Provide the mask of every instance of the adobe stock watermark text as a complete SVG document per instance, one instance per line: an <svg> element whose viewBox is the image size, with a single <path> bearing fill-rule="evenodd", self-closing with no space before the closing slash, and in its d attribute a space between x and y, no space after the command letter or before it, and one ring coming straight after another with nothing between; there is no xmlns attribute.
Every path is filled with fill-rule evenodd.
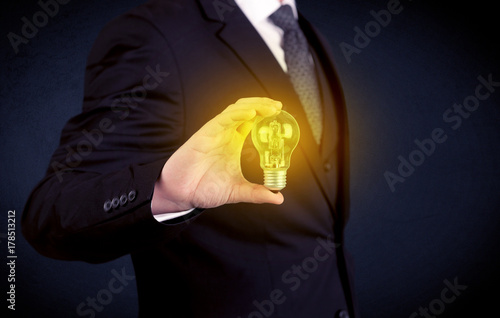
<svg viewBox="0 0 500 318"><path fill-rule="evenodd" d="M19 47L23 44L25 45L38 34L40 29L44 28L49 22L53 18L60 12L60 6L68 4L71 0L39 0L37 3L40 8L41 9L32 14L30 18L24 16L20 19L22 23L19 31L13 32L12 31L6 34L12 48L16 54L19 52Z"/></svg>
<svg viewBox="0 0 500 318"><path fill-rule="evenodd" d="M418 310L412 313L408 318L415 318L419 317L430 318L435 318L440 315L444 312L447 306L456 301L457 297L461 295L469 286L459 284L456 276L451 283L447 278L443 282L445 286L441 291L440 296L430 301L427 306L420 306Z"/></svg>
<svg viewBox="0 0 500 318"><path fill-rule="evenodd" d="M318 269L320 264L328 260L335 252L336 248L341 246L333 242L330 237L323 238L321 237L316 238L317 244L310 256L306 257L298 264L293 264L281 274L281 282L288 287L287 289L291 292L297 291L302 285L302 283L309 279ZM270 317L275 313L276 307L286 302L287 300L286 289L277 288L269 292L269 297L260 301L256 299L252 302L255 310L243 316L239 316L236 318L259 318Z"/></svg>
<svg viewBox="0 0 500 318"><path fill-rule="evenodd" d="M140 84L131 89L130 93L122 95L114 99L109 107L110 111L108 115L101 118L95 127L89 130L82 129L80 139L74 146L65 145L66 155L63 161L52 161L51 166L59 182L63 182L65 173L72 171L78 167L86 157L90 156L96 148L102 144L106 135L112 134L116 128L116 123L126 120L130 116L131 112L138 108L143 101L148 97L148 92L157 88L170 74L161 70L159 63L154 67L149 65L145 67L145 73Z"/></svg>
<svg viewBox="0 0 500 318"><path fill-rule="evenodd" d="M89 296L77 306L76 310L77 316L83 317L94 318L99 313L103 312L106 306L110 304L113 300L115 295L117 295L124 291L131 281L135 280L135 275L128 275L124 266L119 273L116 269L111 270L112 278L107 283L106 287L101 289L97 292L95 297Z"/></svg>
<svg viewBox="0 0 500 318"><path fill-rule="evenodd" d="M416 138L414 141L414 149L409 154L397 156L398 163L394 170L386 170L383 175L391 192L395 192L397 185L406 181L410 176L414 174L418 167L422 166L426 159L434 154L440 144L445 143L448 139L446 128L436 127L430 131L428 137L424 138ZM453 131L458 130L462 125L463 121L469 118L480 106L482 101L486 101L500 86L500 81L493 81L493 76L491 73L486 76L481 75L477 77L478 83L472 93L464 98L461 103L455 103L442 113L442 121Z"/></svg>
<svg viewBox="0 0 500 318"><path fill-rule="evenodd" d="M350 64L354 54L358 55L370 45L371 41L382 33L383 29L389 26L394 17L400 14L405 8L400 0L389 0L384 8L377 11L371 9L368 16L368 21L362 26L355 26L353 29L354 35L351 41L344 41L339 44L340 49L347 63ZM408 0L406 1L410 2L413 0Z"/></svg>
<svg viewBox="0 0 500 318"><path fill-rule="evenodd" d="M7 254L6 258L7 260L6 265L8 270L7 283L7 297L8 309L14 311L16 310L16 263L17 259L16 250L16 210L9 210L7 213Z"/></svg>

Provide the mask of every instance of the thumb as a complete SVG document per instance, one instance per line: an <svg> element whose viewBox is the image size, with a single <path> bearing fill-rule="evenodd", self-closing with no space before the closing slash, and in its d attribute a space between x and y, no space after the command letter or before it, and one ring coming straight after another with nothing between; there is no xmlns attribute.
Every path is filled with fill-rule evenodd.
<svg viewBox="0 0 500 318"><path fill-rule="evenodd" d="M259 204L262 203L267 203L279 205L284 202L284 198L281 192L274 193L262 185L251 183L247 181L239 186L233 191L234 197L230 198L232 203L242 202Z"/></svg>

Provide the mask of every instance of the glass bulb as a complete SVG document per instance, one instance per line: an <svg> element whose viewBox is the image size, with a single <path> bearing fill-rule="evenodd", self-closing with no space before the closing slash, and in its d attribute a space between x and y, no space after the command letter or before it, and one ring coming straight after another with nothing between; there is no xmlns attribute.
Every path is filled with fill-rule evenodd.
<svg viewBox="0 0 500 318"><path fill-rule="evenodd" d="M290 166L291 154L298 144L300 136L300 130L297 122L293 116L283 110L276 115L262 119L255 124L252 130L252 139L253 143L260 155L260 165L264 173L264 185L269 189L273 191L278 191L282 189L286 186L286 176L287 170Z"/></svg>

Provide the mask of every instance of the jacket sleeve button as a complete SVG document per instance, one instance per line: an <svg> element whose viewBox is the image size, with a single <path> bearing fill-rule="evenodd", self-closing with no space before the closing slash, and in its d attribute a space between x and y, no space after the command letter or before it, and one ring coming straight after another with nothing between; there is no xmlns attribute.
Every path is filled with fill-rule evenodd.
<svg viewBox="0 0 500 318"><path fill-rule="evenodd" d="M112 207L111 202L112 201L108 200L104 203L104 206L103 207L105 212L109 212L110 211Z"/></svg>
<svg viewBox="0 0 500 318"><path fill-rule="evenodd" d="M137 191L133 190L129 192L128 197L128 201L131 202L135 200L136 196L136 192Z"/></svg>
<svg viewBox="0 0 500 318"><path fill-rule="evenodd" d="M124 194L120 196L120 205L123 206L128 202L127 196Z"/></svg>
<svg viewBox="0 0 500 318"><path fill-rule="evenodd" d="M114 198L113 198L111 202L112 206L112 207L116 209L119 205L119 201L120 202L118 198L116 197Z"/></svg>
<svg viewBox="0 0 500 318"><path fill-rule="evenodd" d="M347 311L345 310L340 310L336 313L335 318L349 318L349 315Z"/></svg>

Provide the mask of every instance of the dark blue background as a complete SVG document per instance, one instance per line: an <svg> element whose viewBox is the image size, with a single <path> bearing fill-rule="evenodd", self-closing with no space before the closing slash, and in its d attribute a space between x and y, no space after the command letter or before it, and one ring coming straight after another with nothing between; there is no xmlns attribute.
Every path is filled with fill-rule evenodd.
<svg viewBox="0 0 500 318"><path fill-rule="evenodd" d="M352 200L351 219L347 229L348 247L355 257L357 266L356 286L363 318L407 317L441 297L446 280L468 286L438 317L484 317L488 309L495 312L500 294L500 254L498 246L500 235L500 87L454 131L442 118L442 113L474 92L480 75L500 82L497 10L485 1L457 4L429 4L422 0L400 0L403 10L358 54L353 54L351 63L347 63L339 46L340 41L353 44L354 27L363 28L372 18L369 10L383 10L389 1L303 1L298 1L299 8L324 34L330 42L346 95L351 133L352 167ZM41 8L33 1L20 1L2 5L0 28L1 32L0 141L1 201L0 248L3 261L6 255L7 211L15 209L18 222L29 192L43 176L51 154L57 145L61 128L70 117L78 113L81 106L83 78L86 56L97 34L106 22L143 1L73 1L59 7L59 13L15 54L7 38L9 32L20 33L22 16L30 17ZM38 255L22 237L17 223L16 316L57 317L77 317L76 306L108 286L114 268L132 275L133 269L129 256L100 265L52 260ZM397 172L398 156L407 157L416 147L413 140L429 138L434 128L442 128L448 138L402 183L398 183L392 193L383 175L385 171ZM131 281L96 317L135 317L137 310L135 282ZM1 313L6 310L7 275L6 266L1 266Z"/></svg>

